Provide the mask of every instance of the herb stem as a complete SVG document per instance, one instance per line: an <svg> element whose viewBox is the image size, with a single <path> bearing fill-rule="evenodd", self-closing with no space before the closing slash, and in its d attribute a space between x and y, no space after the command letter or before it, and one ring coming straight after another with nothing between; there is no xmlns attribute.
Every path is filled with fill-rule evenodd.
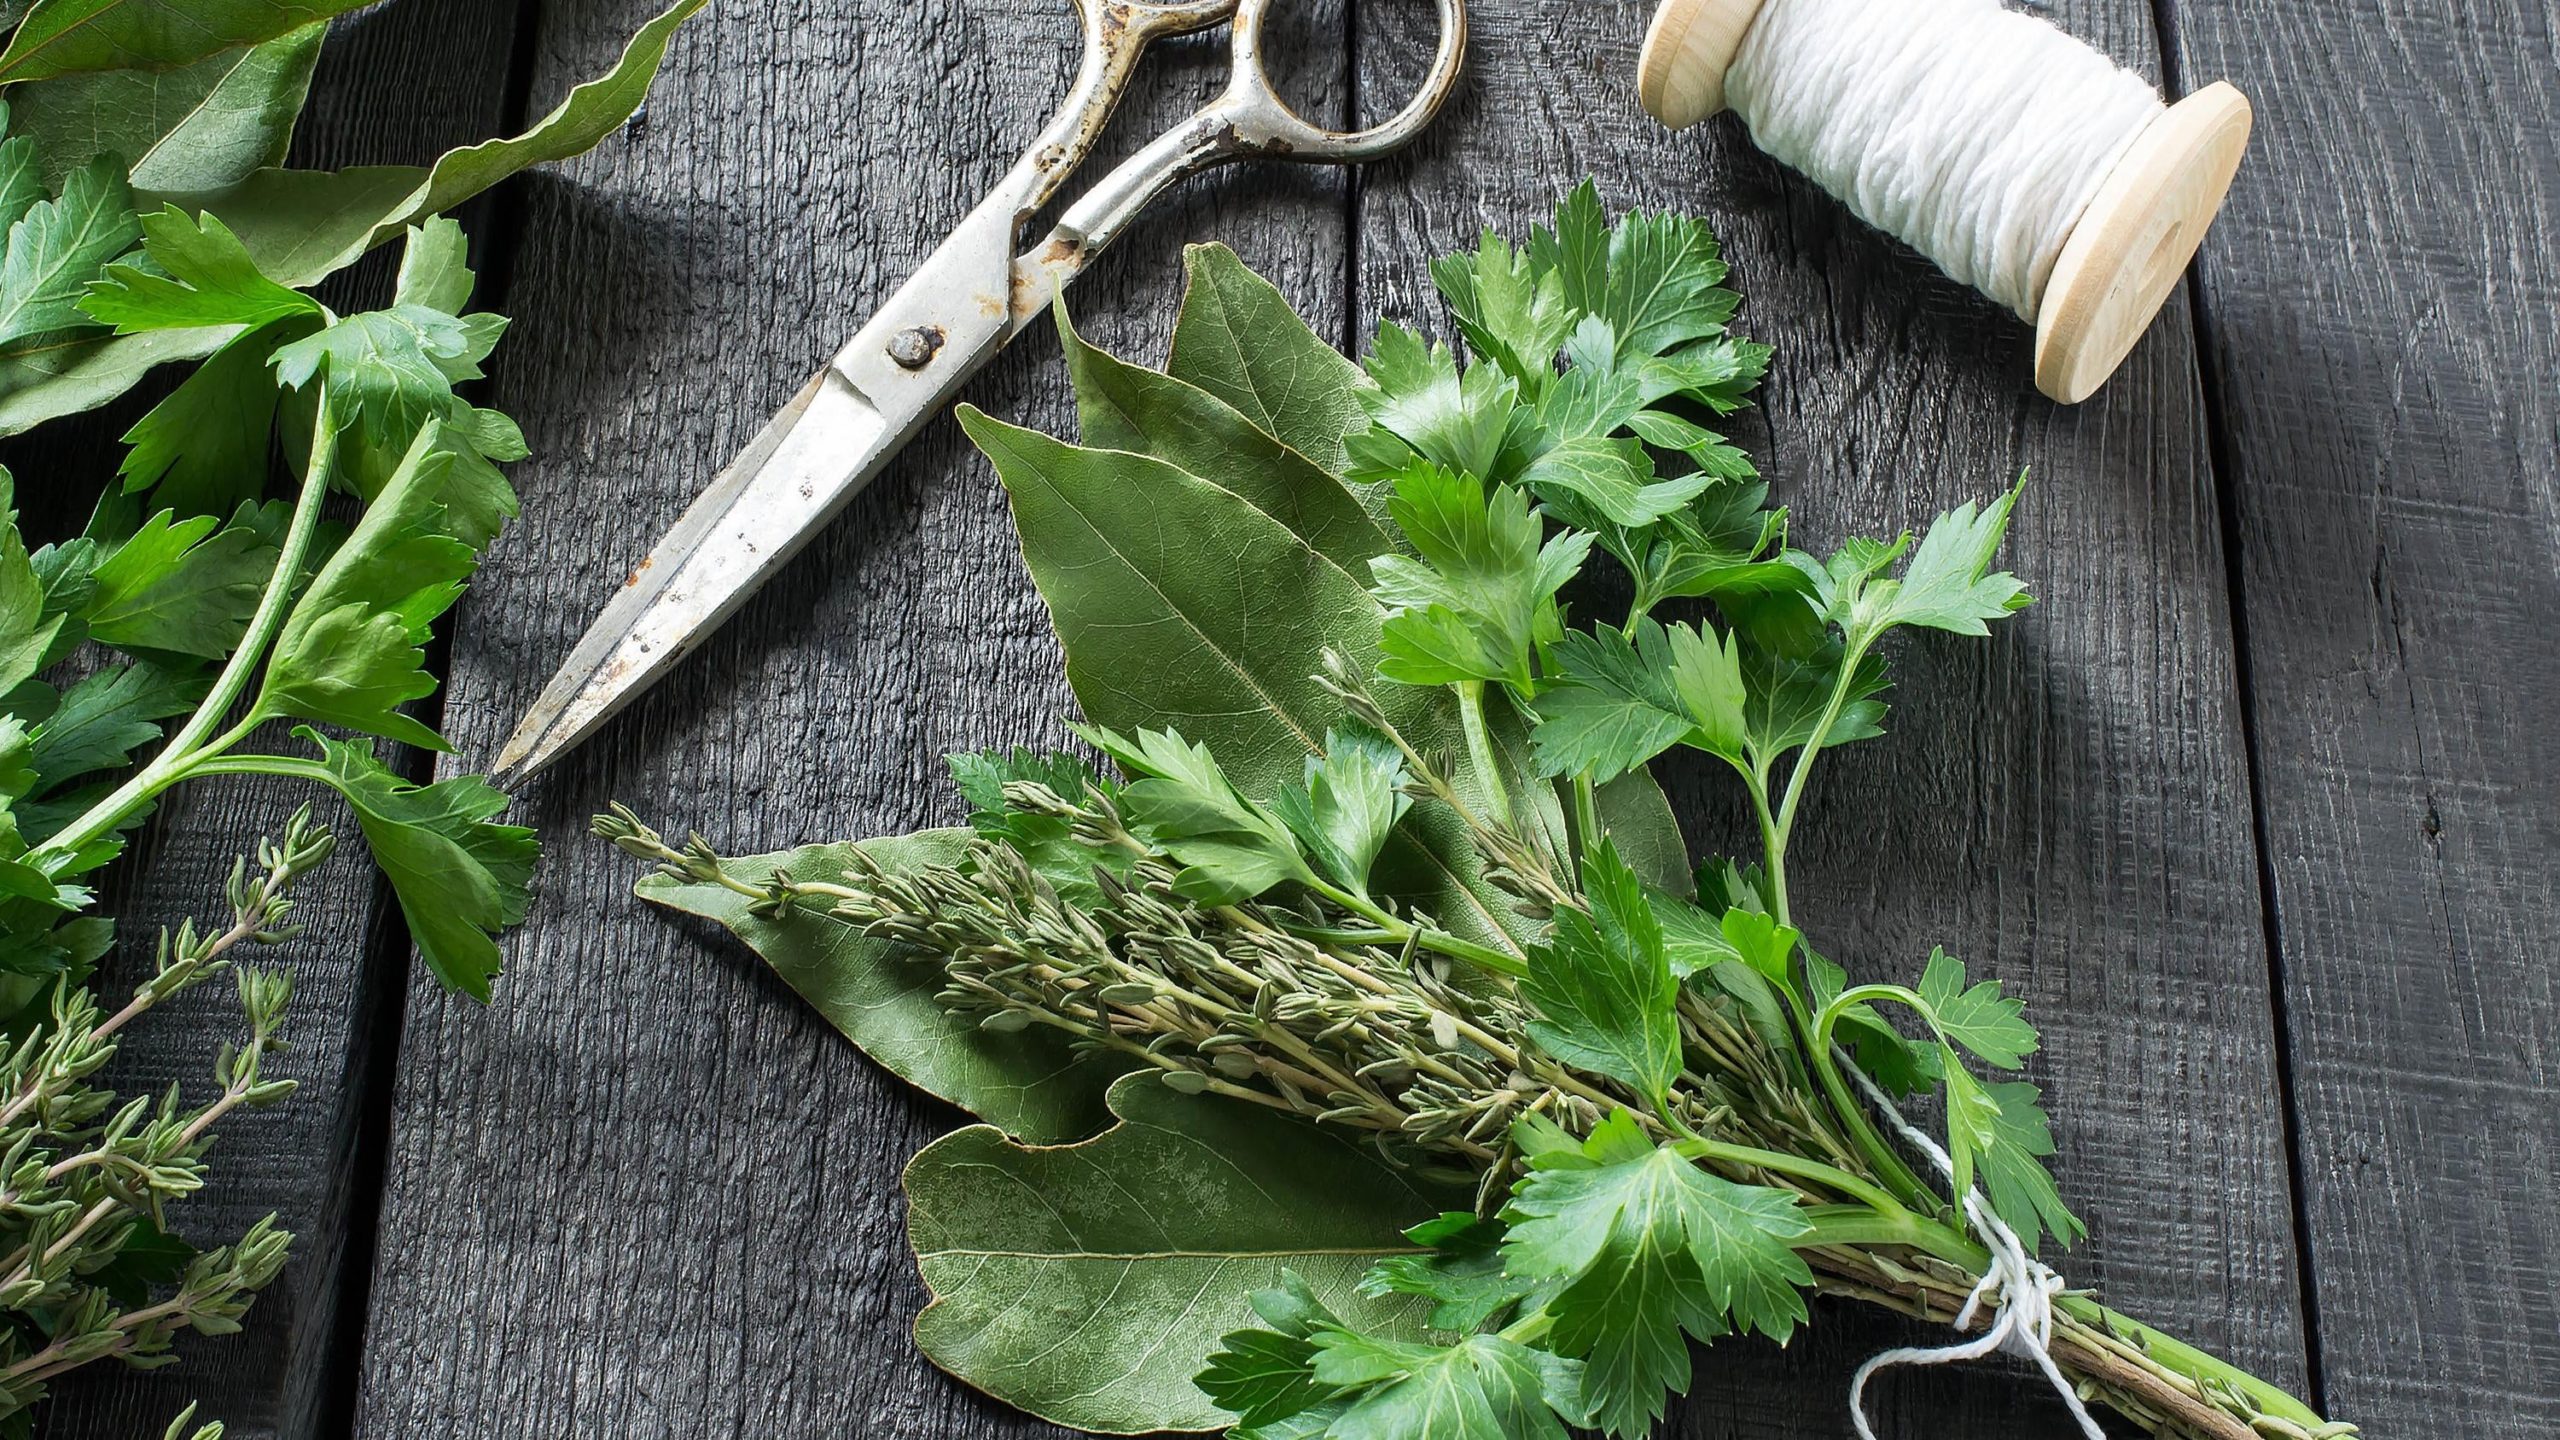
<svg viewBox="0 0 2560 1440"><path fill-rule="evenodd" d="M1440 930L1409 923L1372 901L1319 880L1312 880L1309 887L1338 906L1371 921L1379 929L1383 943L1400 944L1413 943L1442 954L1467 961L1513 979L1526 978L1527 964L1520 958Z"/></svg>
<svg viewBox="0 0 2560 1440"><path fill-rule="evenodd" d="M1587 856L1600 840L1601 834L1596 805L1596 790L1590 770L1586 769L1575 775L1572 782L1575 819L1576 859Z"/></svg>
<svg viewBox="0 0 2560 1440"><path fill-rule="evenodd" d="M1879 1214L1910 1214L1903 1204L1875 1184L1821 1162L1778 1152L1692 1136L1672 1143L1672 1148L1686 1158L1710 1160L1725 1164L1755 1168L1807 1180L1860 1200Z"/></svg>
<svg viewBox="0 0 2560 1440"><path fill-rule="evenodd" d="M202 743L247 688L288 615L304 560L315 535L330 476L329 458L337 435L330 389L324 382L318 390L313 419L313 438L303 485L267 586L240 643L200 705L152 762L24 858L38 867L69 856L118 827L169 786L189 776L200 757L237 741L237 730L210 747Z"/></svg>
<svg viewBox="0 0 2560 1440"><path fill-rule="evenodd" d="M1462 725L1471 762L1480 776L1496 823L1507 829L1514 826L1513 813L1499 764L1492 745L1484 710L1484 682L1470 680L1456 684Z"/></svg>

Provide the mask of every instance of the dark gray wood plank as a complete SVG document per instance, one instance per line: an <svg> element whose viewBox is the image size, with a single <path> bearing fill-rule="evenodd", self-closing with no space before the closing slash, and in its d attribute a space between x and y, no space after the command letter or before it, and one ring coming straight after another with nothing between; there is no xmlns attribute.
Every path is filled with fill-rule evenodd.
<svg viewBox="0 0 2560 1440"><path fill-rule="evenodd" d="M906 1328L923 1297L901 1234L900 1165L954 1119L874 1070L744 952L632 901L630 862L583 836L586 815L615 798L738 847L897 831L958 818L939 755L984 744L1056 742L1071 699L992 473L944 419L678 675L524 796L553 847L536 908L489 1010L419 991L408 1014L357 1433L371 1438L668 1434L975 1436L1039 1431L939 1376L914 1350ZM494 401L522 419L536 456L516 470L528 507L459 616L447 721L465 766L485 761L606 595L691 497L958 218L1039 126L1074 62L1072 9L986 0L926 8L884 0L789 9L735 0L714 6L682 35L642 128L536 185L510 300L518 322L497 362ZM1331 174L1231 172L1160 206L1074 292L1090 336L1152 359L1169 336L1181 241L1227 239L1329 324L1341 318L1343 196ZM536 103L597 62L644 9L643 0L553 6L540 37ZM969 392L990 411L1055 429L1071 422L1054 342L1033 333ZM1216 49L1154 59L1130 118L1159 124L1216 88ZM1335 65L1298 88L1314 114L1340 105L1339 9L1314 6L1283 53Z"/></svg>
<svg viewBox="0 0 2560 1440"><path fill-rule="evenodd" d="M2063 1191L2093 1232L2060 1266L2116 1303L2285 1383L2303 1378L2283 1130L2213 482L2182 302L2093 402L2061 410L2032 392L2029 330L1758 154L1730 117L1676 136L1641 115L1632 98L1633 55L1650 6L1633 0L1565 6L1479 3L1469 91L1422 152L1369 177L1362 208L1359 311L1446 326L1418 258L1468 245L1488 222L1518 236L1586 172L1614 209L1674 207L1709 217L1725 240L1744 299L1741 329L1778 347L1761 417L1741 430L1808 542L1917 524L1966 497L1987 497L2032 466L2007 556L2040 602L1989 644L1936 636L1895 646L1892 734L1826 760L1803 824L1793 889L1816 944L1867 978L1910 978L1938 942L2025 997L2047 1043L2031 1068L2055 1115ZM1916 1328L1831 1305L1792 1352L1729 1344L1705 1357L1685 1433L1790 1437L1847 1433L1846 1382L1858 1359L1888 1344L1927 1341ZM1885 1434L2069 1434L2058 1403L2014 1369L1880 1381ZM1411 6L1368 0L1362 91L1381 105L1409 83L1424 43ZM2159 55L2148 7L2116 0L2058 5L2056 21L2149 72ZM1701 767L1674 799L1704 844L1738 845L1750 829L1739 792Z"/></svg>
<svg viewBox="0 0 2560 1440"><path fill-rule="evenodd" d="M217 916L232 860L310 800L343 834L347 848L298 895L307 934L257 959L291 969L298 987L287 1034L293 1048L272 1067L304 1087L285 1105L225 1122L207 1190L171 1212L179 1232L201 1245L225 1242L271 1211L297 1235L291 1266L260 1299L239 1336L181 1341L179 1364L145 1373L101 1365L73 1375L40 1417L49 1438L155 1436L191 1398L239 1440L326 1435L342 1430L355 1333L345 1325L351 1284L357 1314L370 1265L371 1207L379 1171L378 1119L408 960L396 912L388 911L345 808L302 785L232 778L200 785L172 796L111 881L105 908L122 919L121 944L99 981L105 992L122 993L150 969L154 931L185 916ZM503 0L387 6L341 22L331 34L291 163L316 167L416 161L494 133L502 121L516 6ZM228 982L215 982L138 1025L110 1073L127 1094L183 1082L192 1094L208 1092L214 1047L238 1035L238 1010ZM76 417L30 437L9 457L27 489L55 512L30 521L74 532L97 488L113 482L114 440L147 400L136 396L98 416ZM389 261L375 260L327 288L330 304L350 309L388 298ZM264 742L290 747L280 728Z"/></svg>
<svg viewBox="0 0 2560 1440"><path fill-rule="evenodd" d="M2202 260L2200 300L2229 492L2263 832L2278 934L2319 1359L2334 1412L2378 1435L2504 1436L2560 1431L2560 1213L2546 1187L2560 1160L2560 998L2550 957L2560 950L2560 654L2551 641L2560 590L2560 92L2553 82L2560 12L2518 0L2373 6L2241 0L2175 10L2184 72L2199 81L2227 74L2257 102L2254 148Z"/></svg>

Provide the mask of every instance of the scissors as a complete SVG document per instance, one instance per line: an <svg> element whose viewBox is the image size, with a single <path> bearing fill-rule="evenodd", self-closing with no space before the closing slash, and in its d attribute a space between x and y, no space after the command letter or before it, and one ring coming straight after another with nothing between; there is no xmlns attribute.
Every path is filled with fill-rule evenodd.
<svg viewBox="0 0 2560 1440"><path fill-rule="evenodd" d="M1467 37L1463 0L1436 0L1441 30L1431 71L1401 112L1375 127L1345 133L1308 124L1275 93L1262 59L1263 24L1274 0L1077 0L1085 34L1081 63L1063 105L990 193L840 351L802 387L689 508L605 607L505 744L495 770L512 781L529 778L596 731L719 626L885 467L889 459L1103 250L1152 199L1182 179L1228 161L1256 157L1311 163L1357 164L1397 150L1429 124L1455 87ZM1089 154L1152 40L1204 30L1231 20L1232 73L1222 94L1114 168L1066 208L1045 238L1017 253L1024 226Z"/></svg>

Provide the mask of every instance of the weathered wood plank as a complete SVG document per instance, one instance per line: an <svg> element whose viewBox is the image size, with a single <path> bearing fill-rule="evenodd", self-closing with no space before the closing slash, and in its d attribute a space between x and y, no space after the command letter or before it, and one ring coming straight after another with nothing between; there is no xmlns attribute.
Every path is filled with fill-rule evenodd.
<svg viewBox="0 0 2560 1440"><path fill-rule="evenodd" d="M583 837L584 817L612 798L742 847L903 830L958 816L938 758L948 749L1057 739L1071 700L993 476L947 420L936 422L837 525L670 681L524 797L553 845L539 903L489 1010L417 992L409 1011L357 1432L361 1436L1023 1434L1038 1430L940 1377L914 1352L906 1326L924 1298L902 1240L897 1175L905 1157L954 1120L871 1068L745 952L636 904L627 859ZM1077 38L1070 7L981 1L921 8L888 0L777 7L734 0L711 9L681 36L643 127L537 185L510 301L518 322L496 364L495 402L522 418L536 457L516 470L528 507L459 616L447 721L466 765L487 758L617 580L694 494L984 190L1062 92ZM1318 172L1225 175L1165 204L1077 287L1075 303L1097 341L1153 357L1168 338L1181 241L1226 238L1329 323L1339 323L1344 266L1340 180ZM970 391L990 411L1055 429L1071 418L1053 341L1033 334ZM536 103L599 59L644 5L613 1L555 7L540 36ZM1131 108L1156 125L1215 91L1222 53L1197 46L1153 60ZM1339 8L1315 7L1286 53L1338 57ZM1339 60L1297 91L1319 115L1341 104Z"/></svg>
<svg viewBox="0 0 2560 1440"><path fill-rule="evenodd" d="M1420 154L1371 175L1363 196L1359 311L1446 326L1417 259L1470 244L1480 224L1519 234L1586 172L1613 206L1675 207L1712 217L1744 291L1743 329L1779 347L1761 420L1743 431L1807 541L1907 525L2034 471L2007 554L2041 602L1990 644L1936 637L1896 647L1893 734L1823 762L1791 886L1820 946L1869 978L1914 976L1931 943L1943 943L2026 998L2047 1042L2032 1068L2055 1114L2063 1189L2093 1232L2062 1268L2125 1306L2287 1383L2303 1377L2283 1132L2214 492L2184 307L2179 304L2095 401L2066 411L2032 393L2028 330L1757 153L1731 118L1675 137L1640 114L1632 97L1633 52L1650 6L1637 0L1563 6L1478 3L1469 90ZM1793 1353L1729 1344L1707 1359L1688 1410L1687 1434L1846 1434L1845 1380L1858 1358L1915 1332L1835 1305ZM2065 1434L2059 1405L2013 1373L1958 1379L1939 1371L1880 1383L1879 1416L1898 1434ZM1363 93L1382 105L1410 84L1426 44L1408 6L1364 5ZM2058 22L2149 71L2159 55L2147 5L2082 0L2058 7ZM1737 844L1749 829L1738 793L1701 768L1674 799L1707 844Z"/></svg>
<svg viewBox="0 0 2560 1440"><path fill-rule="evenodd" d="M2552 84L2560 15L2539 2L2336 7L2311 0L2240 0L2174 10L2185 73L2237 80L2258 105L2254 149L2202 261L2200 301L2228 482L2262 827L2277 924L2319 1358L2333 1412L2377 1434L2520 1435L2560 1430L2560 1212L2546 1196L2560 1153L2560 998L2550 957L2560 950L2560 656L2550 633L2560 610L2560 280L2560 88Z"/></svg>
<svg viewBox="0 0 2560 1440"><path fill-rule="evenodd" d="M342 1433L364 1281L370 1269L372 1202L380 1165L378 1126L408 958L399 932L343 807L302 785L226 778L172 796L111 883L106 909L123 919L122 942L100 984L121 993L149 971L154 930L188 915L217 916L232 859L309 800L344 833L346 850L301 889L302 938L257 959L291 969L298 987L287 1034L293 1048L272 1067L304 1086L287 1105L225 1122L208 1190L172 1211L180 1233L203 1245L224 1242L270 1211L298 1235L290 1268L260 1299L240 1336L180 1342L181 1364L146 1373L99 1366L70 1377L40 1419L49 1438L155 1436L191 1398L239 1440ZM291 163L310 167L417 161L495 132L502 122L516 6L503 0L387 6L341 22L331 34ZM111 1074L128 1094L183 1082L191 1093L206 1093L215 1046L238 1035L237 1003L227 982L215 982L138 1026ZM100 415L63 421L8 457L22 477L61 477L26 489L57 512L29 520L69 534L87 518L72 509L113 478L114 440L143 404L132 399ZM330 303L347 309L387 298L389 261L375 260L326 290Z"/></svg>

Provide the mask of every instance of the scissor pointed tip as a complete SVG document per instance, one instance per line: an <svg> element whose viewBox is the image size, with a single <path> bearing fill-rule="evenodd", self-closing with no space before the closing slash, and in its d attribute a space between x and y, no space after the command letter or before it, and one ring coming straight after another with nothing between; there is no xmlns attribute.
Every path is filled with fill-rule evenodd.
<svg viewBox="0 0 2560 1440"><path fill-rule="evenodd" d="M548 767L562 753L562 747L550 742L551 729L538 714L528 714L502 748L489 773L490 782L502 789L515 790Z"/></svg>

